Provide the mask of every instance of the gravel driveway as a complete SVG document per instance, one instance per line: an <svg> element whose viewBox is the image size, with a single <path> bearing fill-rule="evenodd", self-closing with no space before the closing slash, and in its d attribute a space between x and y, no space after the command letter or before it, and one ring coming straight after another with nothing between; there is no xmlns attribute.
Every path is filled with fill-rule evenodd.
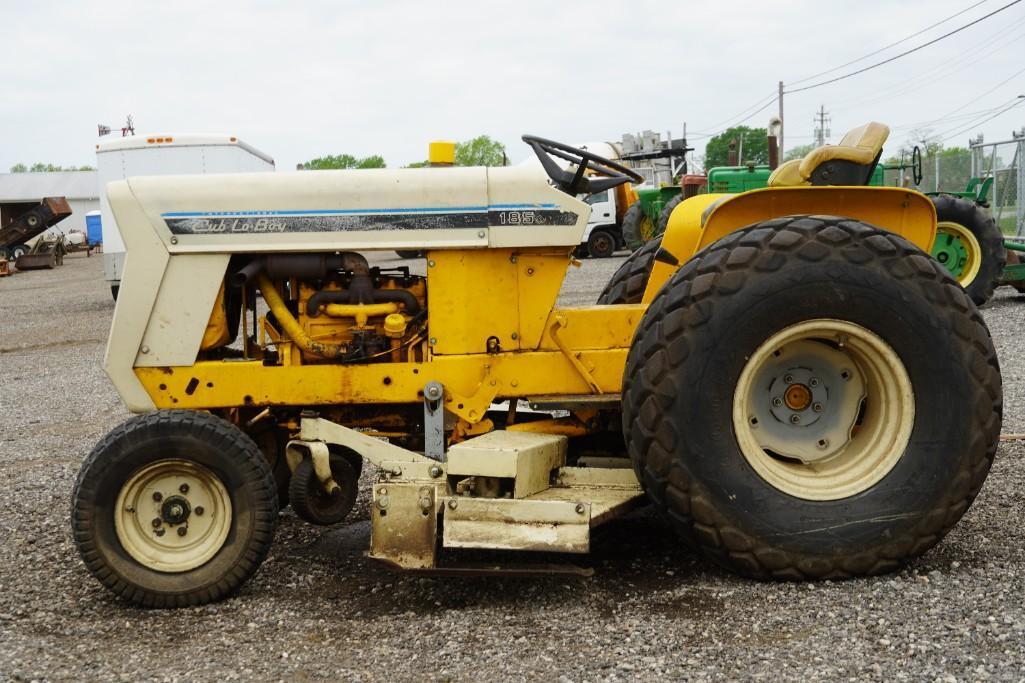
<svg viewBox="0 0 1025 683"><path fill-rule="evenodd" d="M283 513L271 557L237 597L212 606L174 611L140 611L114 598L86 573L70 541L68 514L73 479L81 461L101 435L128 416L100 367L113 306L98 257L70 256L58 270L21 273L0 283L0 680L566 680L570 681L637 680L1025 680L1025 441L1005 442L976 505L944 541L907 570L877 579L799 584L762 584L740 579L712 567L682 548L659 520L644 510L609 525L598 537L589 563L597 570L592 578L429 578L391 573L362 557L370 535L365 492L349 526L325 530L304 525L290 512ZM1025 433L1025 298L1005 288L984 311L999 351L1005 390L1005 433ZM621 259L608 259L571 270L562 303L590 304Z"/></svg>

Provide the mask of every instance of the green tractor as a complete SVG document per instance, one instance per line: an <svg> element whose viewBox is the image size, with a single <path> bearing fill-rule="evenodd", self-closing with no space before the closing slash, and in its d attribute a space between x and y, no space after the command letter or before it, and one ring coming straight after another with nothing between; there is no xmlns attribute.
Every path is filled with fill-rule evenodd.
<svg viewBox="0 0 1025 683"><path fill-rule="evenodd" d="M992 185L992 178L971 178L963 191L927 192L936 208L938 224L937 233L931 255L949 270L978 306L991 299L996 286L1009 285L1025 293L1025 255L1025 245L1010 241L1006 241L988 210L988 193ZM772 169L767 164L710 168L707 177L707 193L739 193L768 186ZM640 232L641 238L635 248L647 241L661 236L667 226L671 213L683 198L679 187L668 187L638 192L653 195L644 211L646 216L659 215L658 219L640 223L644 227L652 226L648 232ZM899 178L909 170L916 185L921 181L921 154L916 146L909 164L904 161L890 165L877 164L866 185L884 186L884 171L899 171ZM632 244L631 235L623 225L628 244ZM797 167L801 159L787 162Z"/></svg>

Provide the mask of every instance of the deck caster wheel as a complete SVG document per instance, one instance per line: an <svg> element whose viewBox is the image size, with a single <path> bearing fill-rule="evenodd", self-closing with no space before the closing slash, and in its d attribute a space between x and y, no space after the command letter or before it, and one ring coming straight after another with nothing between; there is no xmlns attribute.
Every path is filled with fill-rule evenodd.
<svg viewBox="0 0 1025 683"><path fill-rule="evenodd" d="M765 579L840 578L889 572L930 549L959 521L982 487L999 442L1002 404L1000 374L994 347L979 312L956 282L936 261L901 237L852 220L819 216L774 219L736 232L711 245L677 271L655 297L638 327L624 373L623 402L624 435L637 475L653 504L688 543L712 560L743 575Z"/></svg>
<svg viewBox="0 0 1025 683"><path fill-rule="evenodd" d="M128 420L108 434L90 454L79 473L73 497L72 522L74 540L88 570L111 591L132 602L149 607L179 607L205 604L225 597L239 588L260 566L272 542L278 509L274 480L266 461L254 442L231 423L209 414L190 411L158 411Z"/></svg>
<svg viewBox="0 0 1025 683"><path fill-rule="evenodd" d="M289 498L293 509L300 518L314 525L325 526L340 523L352 509L356 501L359 473L344 455L333 452L329 455L332 478L340 487L332 493L328 493L318 479L311 459L307 458L300 463L292 474L289 486Z"/></svg>

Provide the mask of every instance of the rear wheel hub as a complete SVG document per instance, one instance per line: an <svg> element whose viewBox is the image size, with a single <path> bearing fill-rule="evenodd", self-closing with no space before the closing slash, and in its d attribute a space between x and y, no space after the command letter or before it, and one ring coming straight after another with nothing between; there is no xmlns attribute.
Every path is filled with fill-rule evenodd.
<svg viewBox="0 0 1025 683"><path fill-rule="evenodd" d="M761 477L776 488L797 497L814 500L835 500L866 490L888 473L900 458L909 439L914 415L914 399L906 370L894 351L879 337L863 327L839 320L823 319L797 324L772 336L751 355L741 374L734 397L734 424L742 454Z"/></svg>

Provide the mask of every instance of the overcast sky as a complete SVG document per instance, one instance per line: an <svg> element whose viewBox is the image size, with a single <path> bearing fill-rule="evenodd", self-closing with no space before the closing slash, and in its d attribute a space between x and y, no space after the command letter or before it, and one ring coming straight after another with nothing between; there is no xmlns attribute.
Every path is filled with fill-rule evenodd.
<svg viewBox="0 0 1025 683"><path fill-rule="evenodd" d="M799 2L569 2L522 0L514 2L237 2L222 0L162 2L57 2L0 0L0 172L17 163L93 164L97 122L117 127L130 112L139 132L234 134L274 157L280 170L325 153L381 154L393 168L425 157L429 139L466 139L484 132L505 143L514 162L529 154L518 136L528 132L566 141L619 140L622 133L651 129L679 134L685 121L692 134L723 128L734 115L774 92L779 80L790 83L860 57L974 4L977 0ZM823 104L832 117L833 143L849 128L874 118L895 127L887 148L894 149L917 123L954 116L930 125L936 133L955 132L980 114L1025 93L1025 54L1025 1L957 35L866 74L785 98L786 147L811 142L813 112ZM1011 0L989 0L942 25L876 57L828 75L833 77L929 40L1006 4ZM1025 105L954 137L946 144L966 144L969 135L983 130L988 140L1003 139L1025 124ZM761 127L776 110L775 103L747 122Z"/></svg>

